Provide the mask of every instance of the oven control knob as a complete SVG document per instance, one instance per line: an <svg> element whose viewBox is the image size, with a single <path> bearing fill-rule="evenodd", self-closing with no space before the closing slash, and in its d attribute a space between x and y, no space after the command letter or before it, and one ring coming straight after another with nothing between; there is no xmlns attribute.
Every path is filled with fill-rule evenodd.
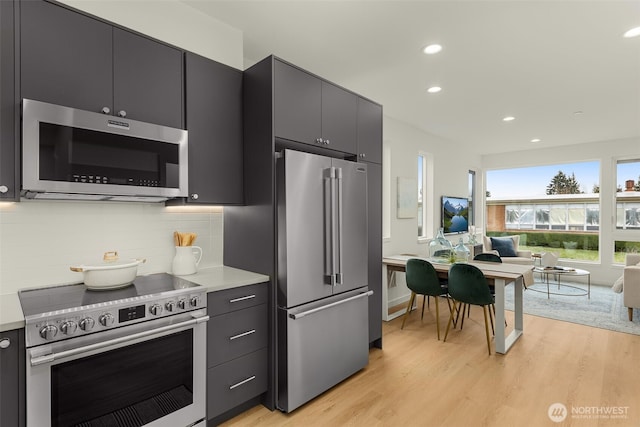
<svg viewBox="0 0 640 427"><path fill-rule="evenodd" d="M89 331L94 328L95 322L92 318L88 317L82 319L79 324L81 330L85 331Z"/></svg>
<svg viewBox="0 0 640 427"><path fill-rule="evenodd" d="M104 313L99 317L99 321L101 325L107 327L112 325L115 321L115 320L114 316L110 313Z"/></svg>
<svg viewBox="0 0 640 427"><path fill-rule="evenodd" d="M166 310L169 312L173 312L175 309L176 305L175 301L168 301L165 305Z"/></svg>
<svg viewBox="0 0 640 427"><path fill-rule="evenodd" d="M190 303L191 307L196 307L199 305L200 301L200 297L198 296L193 296L192 298L191 296Z"/></svg>
<svg viewBox="0 0 640 427"><path fill-rule="evenodd" d="M157 316L161 314L163 309L161 308L163 307L159 304L153 304L149 309L149 310L152 315Z"/></svg>
<svg viewBox="0 0 640 427"><path fill-rule="evenodd" d="M46 340L51 340L57 335L58 329L56 326L52 325L47 325L41 328L39 333L42 338Z"/></svg>
<svg viewBox="0 0 640 427"><path fill-rule="evenodd" d="M183 310L187 308L187 300L185 299L180 299L178 302L178 307Z"/></svg>
<svg viewBox="0 0 640 427"><path fill-rule="evenodd" d="M60 325L60 329L63 334L68 335L72 335L76 332L78 324L74 321L68 320L70 321L65 321Z"/></svg>

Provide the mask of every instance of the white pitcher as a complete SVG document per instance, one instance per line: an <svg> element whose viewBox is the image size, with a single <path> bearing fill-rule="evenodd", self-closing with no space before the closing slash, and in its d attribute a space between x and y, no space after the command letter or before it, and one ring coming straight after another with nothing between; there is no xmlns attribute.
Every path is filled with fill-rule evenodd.
<svg viewBox="0 0 640 427"><path fill-rule="evenodd" d="M176 253L172 263L172 271L174 275L189 275L197 272L197 267L202 257L202 248L198 246L175 246Z"/></svg>

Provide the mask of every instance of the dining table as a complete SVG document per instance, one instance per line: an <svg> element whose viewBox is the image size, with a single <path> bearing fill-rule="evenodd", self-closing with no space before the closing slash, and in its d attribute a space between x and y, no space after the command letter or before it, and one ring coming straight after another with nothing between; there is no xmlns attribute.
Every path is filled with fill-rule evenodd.
<svg viewBox="0 0 640 427"><path fill-rule="evenodd" d="M526 265L477 261L468 261L468 263L477 267L482 271L489 284L495 284L495 335L494 344L496 353L505 354L523 334L523 290L529 285L533 284L533 265ZM395 279L395 273L405 273L407 261L412 258L424 259L431 262L440 277L447 278L451 263L418 256L400 255L393 255L382 258L383 270L387 285L383 287L382 297L383 307L383 320L390 320L403 314L403 310L390 315L388 311L388 287ZM505 317L505 286L514 283L514 321L513 328L510 333L506 336Z"/></svg>

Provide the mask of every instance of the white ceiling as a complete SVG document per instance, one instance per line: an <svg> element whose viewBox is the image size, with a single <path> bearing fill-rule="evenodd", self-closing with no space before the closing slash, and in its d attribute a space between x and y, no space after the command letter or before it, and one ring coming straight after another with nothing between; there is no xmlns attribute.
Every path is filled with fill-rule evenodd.
<svg viewBox="0 0 640 427"><path fill-rule="evenodd" d="M640 137L640 37L625 39L621 35L630 28L640 26L640 1L564 1L552 0L518 1L407 1L401 0L371 1L246 1L182 0L194 8L243 31L245 63L250 65L267 56L273 54L384 105L384 114L456 143L464 149L483 154L636 137ZM442 44L443 52L429 56L422 53L422 47L432 43ZM427 94L426 89L434 84L443 88L439 94ZM501 120L508 114L517 119L507 124ZM534 138L541 138L539 143L529 142Z"/></svg>

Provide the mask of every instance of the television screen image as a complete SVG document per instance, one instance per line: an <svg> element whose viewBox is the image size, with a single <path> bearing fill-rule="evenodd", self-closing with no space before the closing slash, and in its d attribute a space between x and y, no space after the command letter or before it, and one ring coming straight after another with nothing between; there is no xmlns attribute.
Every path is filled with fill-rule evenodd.
<svg viewBox="0 0 640 427"><path fill-rule="evenodd" d="M466 233L468 230L468 199L466 198L451 197L447 196L442 196L442 226L445 234L462 233Z"/></svg>

